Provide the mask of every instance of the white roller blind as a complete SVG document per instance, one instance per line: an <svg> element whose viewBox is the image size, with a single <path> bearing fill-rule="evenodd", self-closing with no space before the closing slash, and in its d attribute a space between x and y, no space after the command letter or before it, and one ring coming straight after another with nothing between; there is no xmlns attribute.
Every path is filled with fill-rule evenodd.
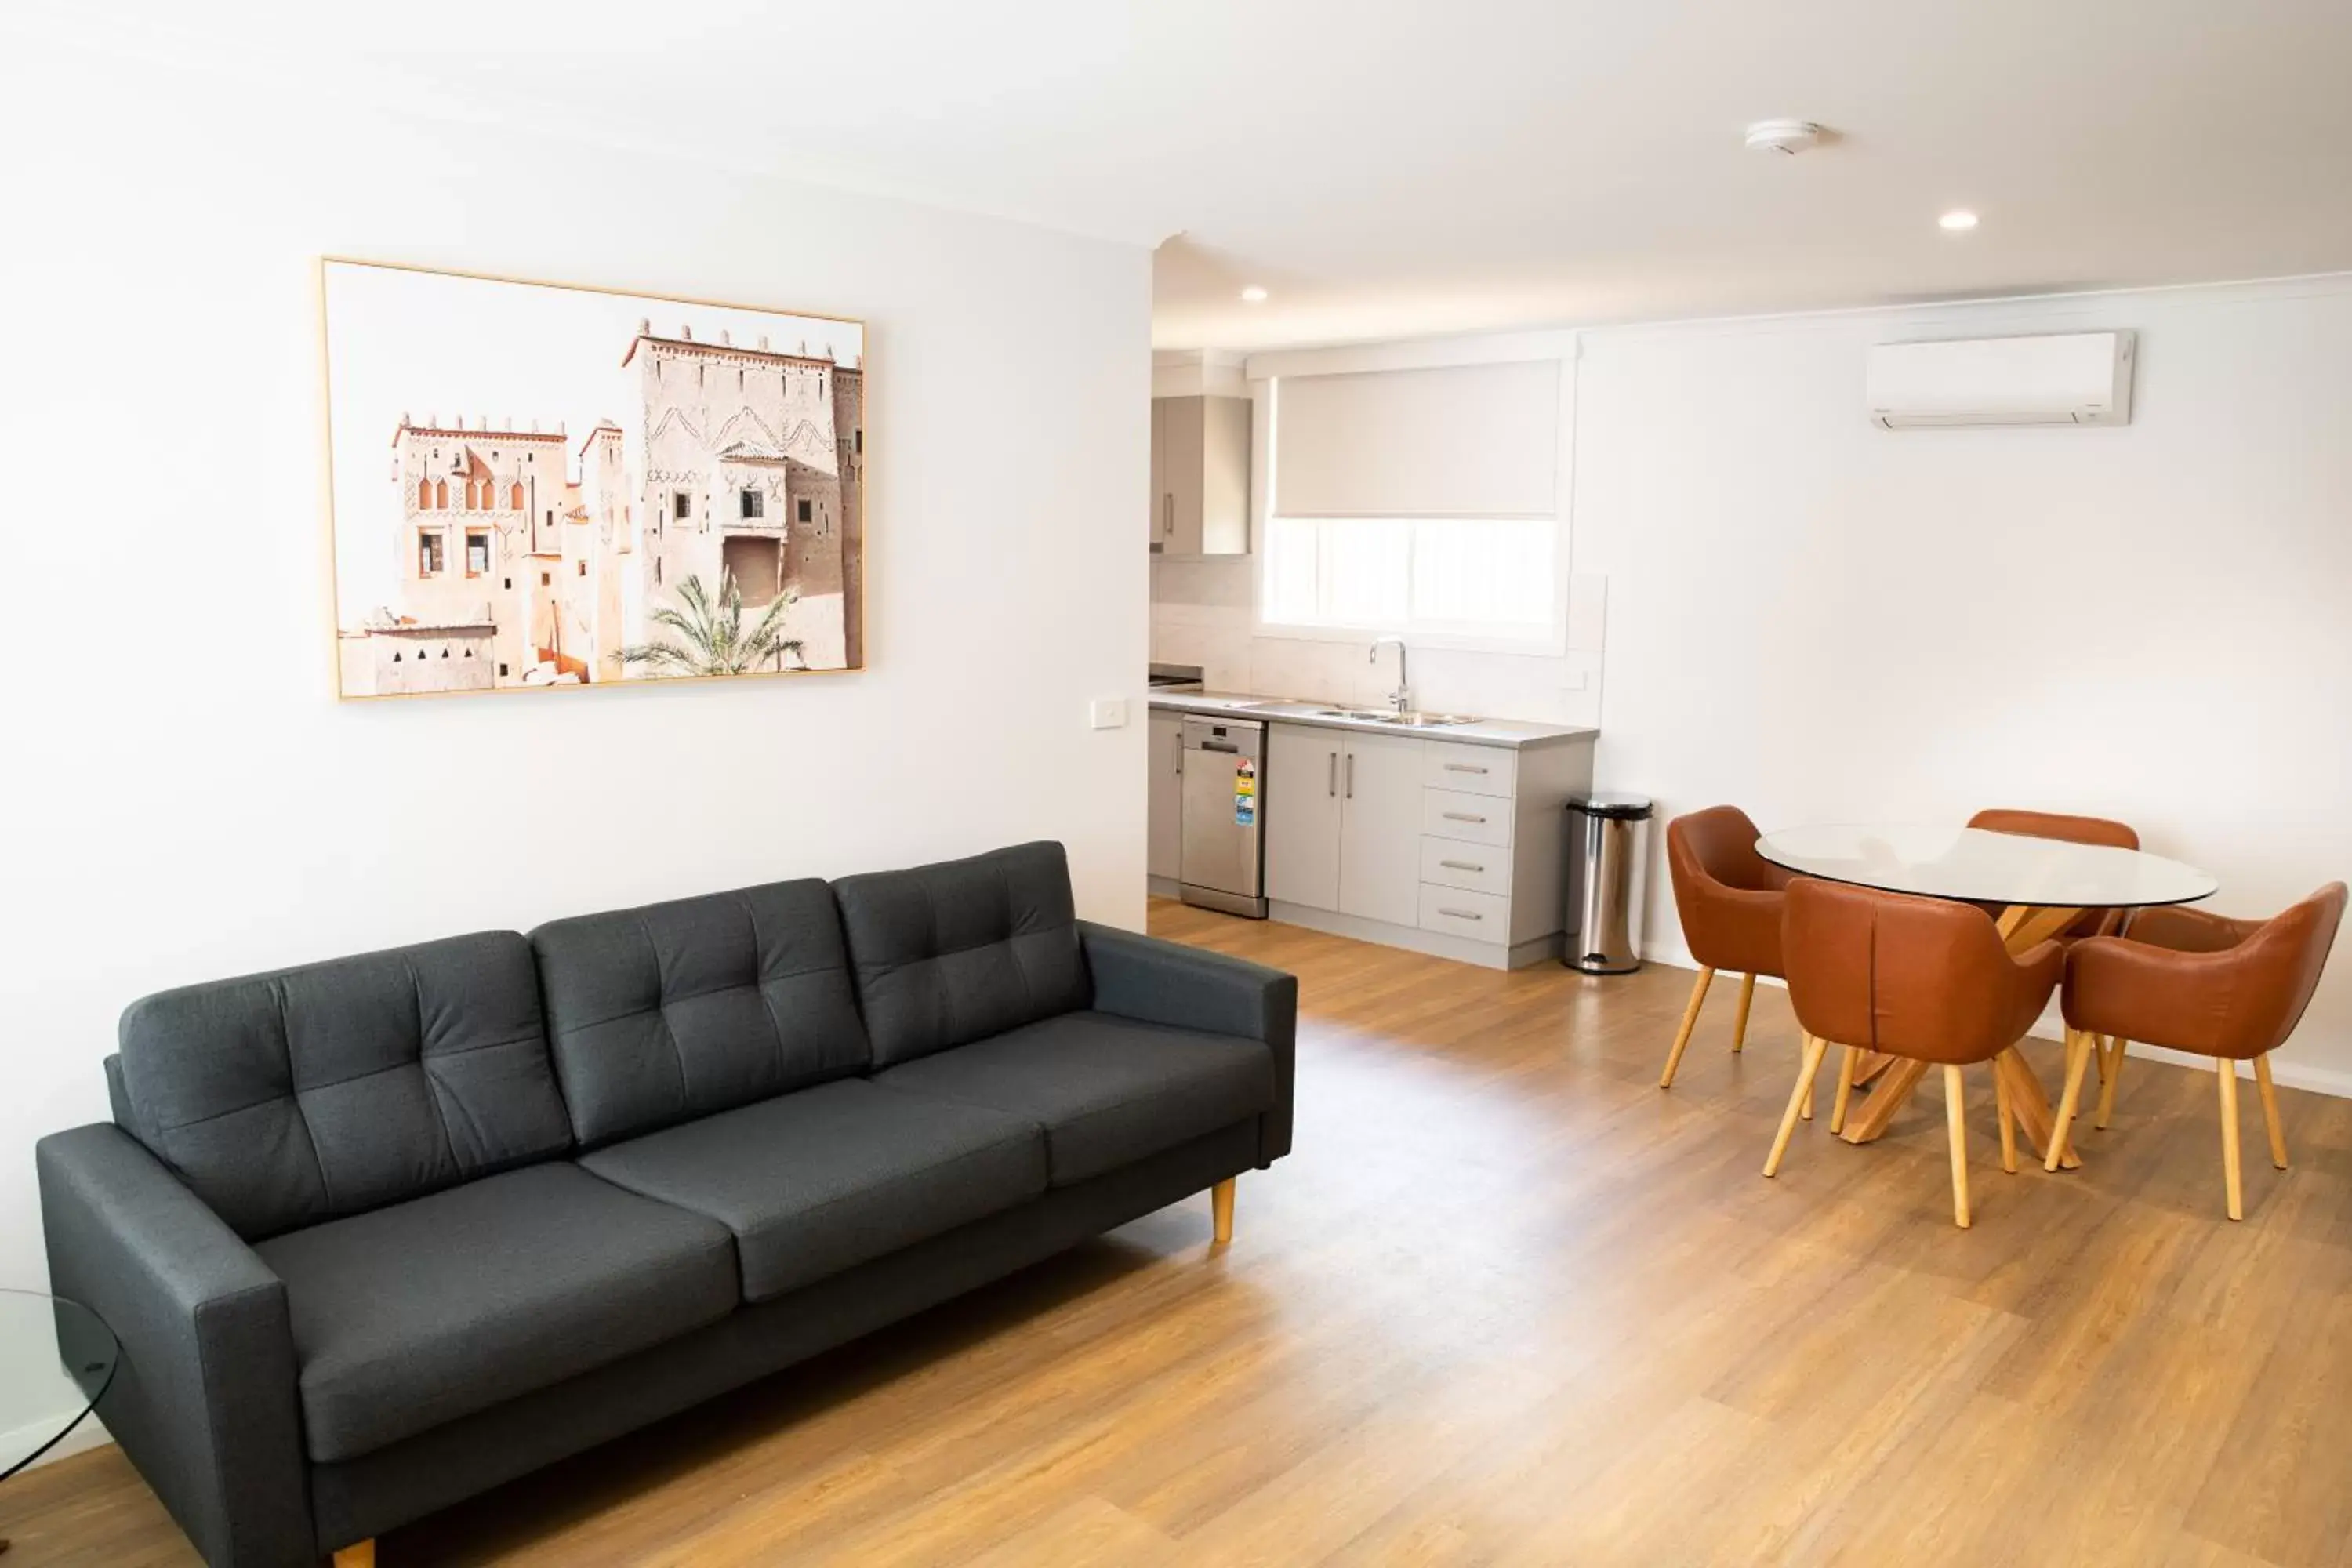
<svg viewBox="0 0 2352 1568"><path fill-rule="evenodd" d="M1549 517L1557 514L1560 405L1560 362L1549 360L1394 371L1282 377L1276 385L1274 503L1279 516L1300 518Z"/></svg>

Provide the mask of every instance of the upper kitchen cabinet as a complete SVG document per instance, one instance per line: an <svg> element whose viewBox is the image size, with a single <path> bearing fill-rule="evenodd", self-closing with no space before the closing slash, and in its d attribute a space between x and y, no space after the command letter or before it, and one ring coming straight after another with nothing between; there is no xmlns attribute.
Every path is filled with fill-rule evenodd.
<svg viewBox="0 0 2352 1568"><path fill-rule="evenodd" d="M1151 424L1151 552L1170 556L1240 555L1248 553L1251 439L1251 404L1247 398L1213 395L1154 397Z"/></svg>

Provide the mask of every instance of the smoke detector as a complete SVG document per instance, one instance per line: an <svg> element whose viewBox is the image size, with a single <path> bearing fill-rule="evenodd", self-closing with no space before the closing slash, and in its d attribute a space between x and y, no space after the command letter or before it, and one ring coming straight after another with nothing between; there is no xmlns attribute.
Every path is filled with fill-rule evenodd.
<svg viewBox="0 0 2352 1568"><path fill-rule="evenodd" d="M1814 148L1821 143L1824 128L1812 121L1792 119L1777 119L1759 121L1748 126L1744 136L1748 150L1776 154L1791 155Z"/></svg>

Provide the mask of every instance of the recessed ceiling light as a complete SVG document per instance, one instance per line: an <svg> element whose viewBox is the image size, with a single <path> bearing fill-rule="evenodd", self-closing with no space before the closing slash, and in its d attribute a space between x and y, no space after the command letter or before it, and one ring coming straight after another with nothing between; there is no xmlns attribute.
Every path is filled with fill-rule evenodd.
<svg viewBox="0 0 2352 1568"><path fill-rule="evenodd" d="M1979 224L1978 215L1971 211L1961 209L1956 209L1943 214L1938 220L1939 226L1946 231L1958 233L1974 229Z"/></svg>
<svg viewBox="0 0 2352 1568"><path fill-rule="evenodd" d="M1262 286L1251 285L1241 289L1240 297L1243 301L1255 304L1265 301L1268 297L1268 290Z"/></svg>

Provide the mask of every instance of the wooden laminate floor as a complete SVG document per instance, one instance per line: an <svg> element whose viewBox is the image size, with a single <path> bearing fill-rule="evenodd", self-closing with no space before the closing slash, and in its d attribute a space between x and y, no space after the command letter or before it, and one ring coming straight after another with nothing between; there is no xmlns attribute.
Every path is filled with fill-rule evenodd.
<svg viewBox="0 0 2352 1568"><path fill-rule="evenodd" d="M1932 1079L1881 1143L1854 1149L1808 1123L1774 1183L1758 1173L1792 1073L1796 1037L1781 992L1760 988L1745 1057L1725 1051L1736 985L1718 983L1674 1092L1654 1083L1691 977L1674 969L1592 980L1550 967L1502 975L1303 931L1155 903L1153 930L1291 969L1303 976L1297 1154L1241 1182L1234 1245L1212 1255L1205 1195L806 1367L385 1538L384 1568L426 1563L1572 1564L1746 1563L2352 1564L2352 1103L2284 1091L2294 1169L2273 1173L2250 1124L2246 1222L2223 1220L2212 1076L2134 1059L2112 1131L2084 1133L2080 1173L1999 1172L1989 1078L1971 1075L1975 1228L1950 1226L1941 1094ZM129 1467L107 1448L0 1485L0 1531L17 1540L9 1565L191 1563L194 1556ZM2033 1047L2034 1063L2053 1082L2055 1047Z"/></svg>

